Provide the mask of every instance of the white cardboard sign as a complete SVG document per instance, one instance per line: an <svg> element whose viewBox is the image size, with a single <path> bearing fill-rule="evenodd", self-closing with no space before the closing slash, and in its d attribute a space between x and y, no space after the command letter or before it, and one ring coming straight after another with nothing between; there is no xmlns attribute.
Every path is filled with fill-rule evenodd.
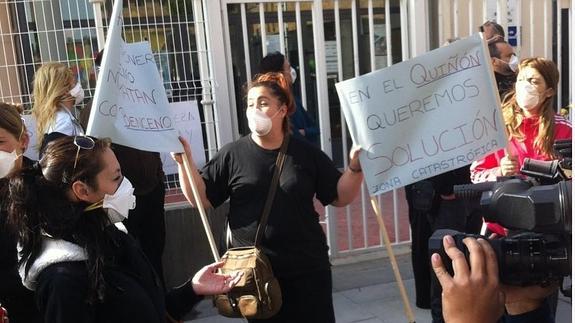
<svg viewBox="0 0 575 323"><path fill-rule="evenodd" d="M495 150L505 147L507 141L500 106L500 102L486 45L479 33L445 47L439 48L419 57L352 79L341 82L336 85L342 108L354 143L362 147L360 159L370 194L377 195L469 164Z"/></svg>

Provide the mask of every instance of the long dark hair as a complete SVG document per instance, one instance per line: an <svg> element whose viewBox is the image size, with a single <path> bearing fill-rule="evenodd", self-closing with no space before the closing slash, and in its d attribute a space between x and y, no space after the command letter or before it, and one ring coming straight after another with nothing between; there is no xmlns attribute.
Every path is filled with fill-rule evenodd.
<svg viewBox="0 0 575 323"><path fill-rule="evenodd" d="M9 221L17 227L22 250L19 265L24 267L26 275L34 262L41 252L42 242L45 236L69 241L78 245L85 249L88 257L87 266L92 291L87 301L91 303L104 300L104 285L102 269L106 244L114 242L107 236L105 228L111 223L101 208L88 212L83 212L89 203L70 201L71 187L75 181L81 181L97 191L96 177L104 167L101 156L110 145L110 140L96 140L93 149L79 149L74 143L74 137L66 136L49 143L40 162L31 167L22 169L19 175L11 178L9 186ZM74 166L77 151L78 155L75 169Z"/></svg>

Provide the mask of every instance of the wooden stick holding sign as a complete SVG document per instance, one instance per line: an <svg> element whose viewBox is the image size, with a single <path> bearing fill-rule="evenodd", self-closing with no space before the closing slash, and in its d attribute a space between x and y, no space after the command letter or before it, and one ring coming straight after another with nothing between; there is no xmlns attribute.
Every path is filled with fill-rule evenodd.
<svg viewBox="0 0 575 323"><path fill-rule="evenodd" d="M210 225L208 221L206 213L196 184L192 174L191 168L191 164L185 152L182 155L183 160L183 164L187 173L190 184L196 204L195 203L196 207L199 211L200 215L208 240L214 259L216 262L220 260L219 252L218 252Z"/></svg>
<svg viewBox="0 0 575 323"><path fill-rule="evenodd" d="M386 250L389 256L392 267L396 281L397 282L404 306L404 311L409 323L415 323L415 319L407 294L397 263L389 238L386 227L383 220L380 207L376 197L372 195L371 199L371 203L373 208L383 237Z"/></svg>

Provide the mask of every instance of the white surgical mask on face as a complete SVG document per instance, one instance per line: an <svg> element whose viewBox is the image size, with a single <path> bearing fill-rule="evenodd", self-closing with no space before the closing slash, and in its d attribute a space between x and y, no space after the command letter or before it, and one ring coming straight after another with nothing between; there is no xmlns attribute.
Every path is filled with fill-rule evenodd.
<svg viewBox="0 0 575 323"><path fill-rule="evenodd" d="M114 223L120 222L127 218L129 214L129 210L134 209L136 204L136 199L134 195L133 196L134 189L130 181L125 177L124 177L120 185L114 194L112 195L105 194L102 206L106 211L111 222Z"/></svg>
<svg viewBox="0 0 575 323"><path fill-rule="evenodd" d="M519 59L518 58L514 53L511 57L509 63L508 61L508 65L511 71L515 73L517 73L519 63Z"/></svg>
<svg viewBox="0 0 575 323"><path fill-rule="evenodd" d="M75 98L75 105L77 105L81 103L84 99L84 91L82 87L80 82L77 82L75 86L69 92L71 96Z"/></svg>
<svg viewBox="0 0 575 323"><path fill-rule="evenodd" d="M517 81L515 85L516 95L516 101L520 108L524 110L530 111L537 106L540 100L540 95L535 86L525 80Z"/></svg>
<svg viewBox="0 0 575 323"><path fill-rule="evenodd" d="M297 74L296 70L292 67L290 67L291 80L292 84L295 83L295 82L297 78Z"/></svg>
<svg viewBox="0 0 575 323"><path fill-rule="evenodd" d="M14 167L15 163L19 156L16 152L16 150L15 150L10 153L4 151L0 151L0 178L4 178L5 177L11 172Z"/></svg>
<svg viewBox="0 0 575 323"><path fill-rule="evenodd" d="M279 111L279 110L270 118L266 113L262 111L255 108L249 108L246 112L246 116L248 120L248 125L252 133L254 133L259 136L265 136L271 131L272 127L272 121L271 119L275 117Z"/></svg>

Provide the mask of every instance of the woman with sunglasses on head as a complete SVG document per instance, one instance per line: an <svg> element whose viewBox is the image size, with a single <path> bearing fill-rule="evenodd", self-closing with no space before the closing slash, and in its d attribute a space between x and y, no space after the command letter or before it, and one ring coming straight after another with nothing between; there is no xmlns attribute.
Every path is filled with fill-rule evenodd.
<svg viewBox="0 0 575 323"><path fill-rule="evenodd" d="M124 218L134 203L133 189L129 181L123 176L118 162L107 140L98 140L82 136L76 137L68 136L49 142L39 163L10 179L9 219L18 226L20 253L20 273L25 286L35 291L36 302L46 322L165 322L170 318L178 319L190 310L202 294L225 293L237 282L238 277L216 274L219 263L204 267L189 281L165 295L158 279L152 267L133 239L113 225Z"/></svg>
<svg viewBox="0 0 575 323"><path fill-rule="evenodd" d="M84 96L84 91L80 83L70 68L62 63L49 62L42 65L35 73L33 84L33 96L34 102L32 112L36 120L36 125L37 137L40 141L40 154L49 141L67 135L83 135L84 131L74 114L74 106L82 103Z"/></svg>
<svg viewBox="0 0 575 323"><path fill-rule="evenodd" d="M18 273L17 258L17 237L15 228L7 220L8 192L8 178L23 168L32 166L33 162L23 155L29 143L29 137L21 115L22 111L21 106L0 102L0 194L1 198L0 203L0 302L8 311L11 322L42 322L33 300L33 293L23 286Z"/></svg>
<svg viewBox="0 0 575 323"><path fill-rule="evenodd" d="M290 134L289 119L295 108L288 80L280 73L271 72L256 77L248 86L246 114L251 134L223 147L204 167L200 174L193 163L189 144L181 137L195 183L197 184L204 207L217 207L229 199L230 203L228 219L232 235L231 247L252 246L270 185L280 147L288 140L286 156L278 186L261 243L261 247L270 260L274 274L279 281L282 293L282 306L279 312L270 319L254 321L261 322L334 322L331 271L325 234L319 222L319 216L314 209L314 196L324 205L344 206L353 201L359 191L363 178L358 158L359 149L352 149L349 167L342 174L321 150L303 139ZM187 173L182 163L182 155L174 154L175 159L179 164L180 183L189 202L195 205Z"/></svg>

